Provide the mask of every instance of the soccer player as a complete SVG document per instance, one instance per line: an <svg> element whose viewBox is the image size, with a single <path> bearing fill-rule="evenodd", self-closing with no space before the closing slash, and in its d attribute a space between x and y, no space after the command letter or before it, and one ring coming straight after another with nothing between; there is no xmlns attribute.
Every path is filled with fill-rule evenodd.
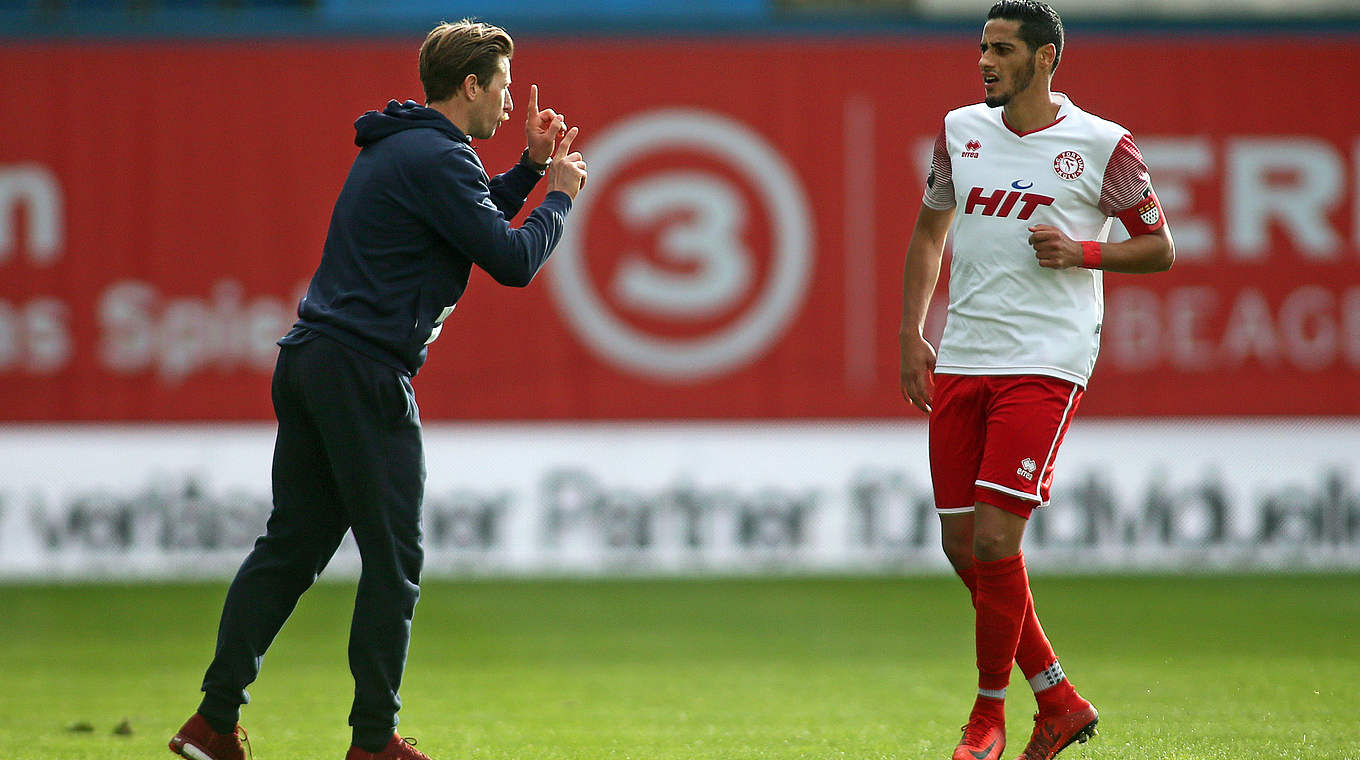
<svg viewBox="0 0 1360 760"><path fill-rule="evenodd" d="M244 757L238 715L268 647L304 592L322 572L346 532L352 531L363 561L347 649L356 691L348 723L354 728L347 760L430 760L394 731L422 562L420 513L425 477L421 425L411 381L467 285L471 266L478 265L504 286L527 286L562 236L566 215L586 179L586 164L570 147L578 131L551 109L539 110L537 87L531 84L525 128L527 147L514 168L489 179L470 141L490 138L510 113L512 39L499 27L467 21L439 24L423 41L417 62L427 105L394 101L355 122L359 152L338 197L318 268L299 307L299 319L281 344L271 390L278 426L273 465L274 507L266 528L227 592L213 660L204 677L200 707L169 743L173 752L197 760L239 760ZM518 229L508 223L546 172L549 192Z"/></svg>
<svg viewBox="0 0 1360 760"><path fill-rule="evenodd" d="M1036 616L1020 545L1029 515L1048 501L1056 454L1080 401L1097 356L1103 309L1102 272L1147 273L1169 269L1175 250L1142 157L1126 129L1080 110L1070 98L1049 88L1065 44L1059 14L1038 0L1003 0L991 6L982 34L979 67L986 101L948 112L935 144L932 167L906 257L900 342L902 394L929 417L930 464L945 553L973 596L979 690L954 760L996 760L1005 748L1004 700L1014 660L1032 685L1038 706L1034 730L1020 760L1048 760L1074 741L1083 742L1094 733L1099 713L1070 684ZM936 286L950 224L954 225L947 319L938 354L922 334L928 304ZM1111 217L1118 217L1132 237L1121 243L1105 243Z"/></svg>

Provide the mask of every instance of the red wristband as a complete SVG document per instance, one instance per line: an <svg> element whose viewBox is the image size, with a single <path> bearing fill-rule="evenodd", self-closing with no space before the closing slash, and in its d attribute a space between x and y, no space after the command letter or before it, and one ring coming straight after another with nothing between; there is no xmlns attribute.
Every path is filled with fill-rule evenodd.
<svg viewBox="0 0 1360 760"><path fill-rule="evenodd" d="M1100 269L1102 257L1101 243L1096 241L1081 241L1082 255L1082 267L1090 269Z"/></svg>

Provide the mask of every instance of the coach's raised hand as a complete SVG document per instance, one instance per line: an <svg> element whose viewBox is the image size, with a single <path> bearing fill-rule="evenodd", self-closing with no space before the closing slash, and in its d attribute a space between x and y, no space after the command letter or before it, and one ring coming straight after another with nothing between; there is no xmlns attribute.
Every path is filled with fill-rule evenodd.
<svg viewBox="0 0 1360 760"><path fill-rule="evenodd" d="M537 84L531 84L528 102L528 112L525 125L526 141L529 161L540 165L546 163L553 152L554 143L562 134L565 129L564 117L551 109L539 110Z"/></svg>
<svg viewBox="0 0 1360 760"><path fill-rule="evenodd" d="M587 166L580 152L570 152L571 145L579 131L579 127L570 127L558 145L548 171L548 191L562 191L574 200L580 189L584 187L587 176Z"/></svg>

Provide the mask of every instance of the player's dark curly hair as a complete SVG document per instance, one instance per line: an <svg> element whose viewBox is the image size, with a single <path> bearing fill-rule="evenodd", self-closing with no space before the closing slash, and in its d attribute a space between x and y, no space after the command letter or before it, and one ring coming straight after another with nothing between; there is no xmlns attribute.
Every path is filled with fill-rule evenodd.
<svg viewBox="0 0 1360 760"><path fill-rule="evenodd" d="M1017 35L1034 51L1046 44L1054 44L1056 52L1052 69L1056 71L1062 54L1064 42L1064 30L1062 21L1058 13L1046 3L1039 0L999 0L990 9L987 18L1017 21L1021 24Z"/></svg>

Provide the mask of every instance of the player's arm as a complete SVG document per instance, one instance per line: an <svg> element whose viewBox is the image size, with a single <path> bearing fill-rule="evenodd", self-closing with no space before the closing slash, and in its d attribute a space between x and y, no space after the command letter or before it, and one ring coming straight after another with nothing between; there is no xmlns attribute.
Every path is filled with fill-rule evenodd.
<svg viewBox="0 0 1360 760"><path fill-rule="evenodd" d="M1049 225L1035 225L1028 228L1031 234L1027 242L1035 248L1035 255L1040 266L1051 269L1066 269L1074 267L1083 267L1113 272L1139 274L1166 271L1173 265L1175 256L1173 240L1166 225L1162 224L1155 231L1135 235L1128 240L1116 243L1073 240L1058 229Z"/></svg>
<svg viewBox="0 0 1360 760"><path fill-rule="evenodd" d="M900 386L904 398L923 412L930 413L933 396L933 374L936 352L923 335L927 311L938 280L946 239L954 214L954 208L936 209L922 203L907 250L904 274L902 317L899 330L900 364Z"/></svg>
<svg viewBox="0 0 1360 760"><path fill-rule="evenodd" d="M903 397L918 409L929 415L933 398L933 374L936 356L935 348L924 338L923 331L930 302L938 280L946 238L953 219L956 203L946 128L943 123L934 143L930 171L911 239L908 245L904 275L902 318L899 330L900 368L900 387Z"/></svg>
<svg viewBox="0 0 1360 760"><path fill-rule="evenodd" d="M1150 273L1164 271L1171 267L1175 259L1174 245L1161 206L1151 185L1148 170L1131 136L1124 135L1108 159L1098 207L1108 215L1120 219L1130 236L1129 240L1117 243L1073 240L1049 224L1030 226L1029 244L1034 247L1040 266L1052 269L1083 267L1123 273Z"/></svg>

